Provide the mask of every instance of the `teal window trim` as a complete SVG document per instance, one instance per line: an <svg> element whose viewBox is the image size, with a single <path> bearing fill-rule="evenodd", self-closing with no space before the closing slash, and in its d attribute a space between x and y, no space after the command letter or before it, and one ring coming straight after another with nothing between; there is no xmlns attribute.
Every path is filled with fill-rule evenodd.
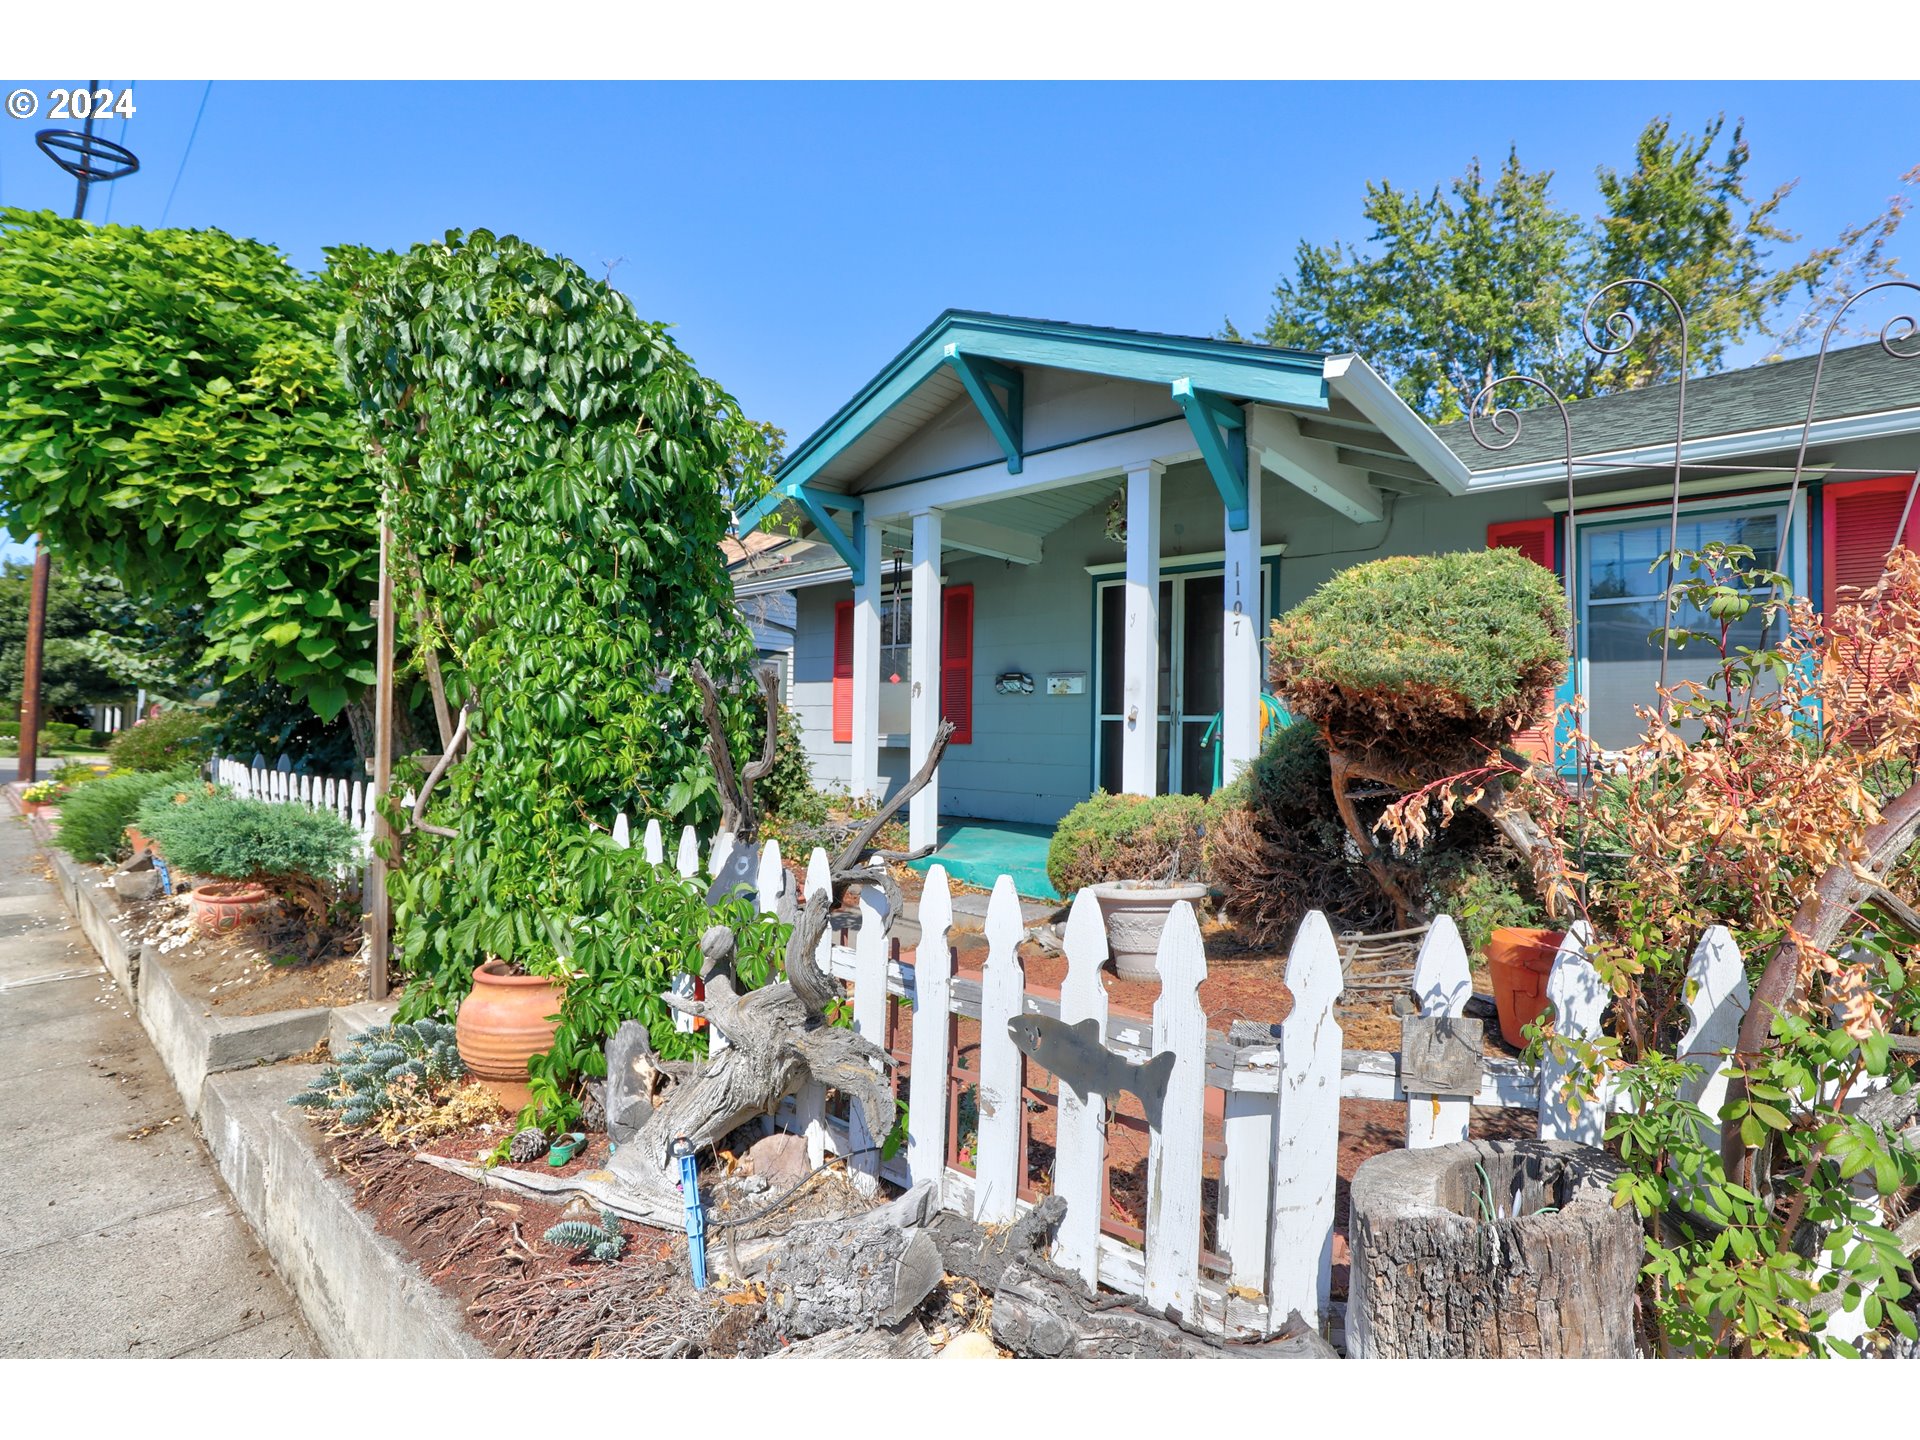
<svg viewBox="0 0 1920 1440"><path fill-rule="evenodd" d="M1589 623L1589 601L1581 568L1587 565L1586 537L1608 529L1645 527L1651 520L1665 524L1670 511L1665 502L1648 503L1562 518L1559 557L1565 572L1564 581L1575 622L1575 640L1569 677L1556 700L1571 701L1577 671L1591 726L1592 695L1587 679ZM1715 513L1770 511L1785 518L1788 491L1782 489L1682 499L1679 512L1682 521ZM1809 519L1820 511L1807 489L1803 489L1797 502L1802 509L1794 521L1789 553L1776 559L1776 566L1786 575L1796 594L1805 594L1810 565L1817 563L1818 548L1809 543ZM1569 721L1564 716L1555 736L1556 752L1566 757L1559 762L1562 773L1573 774L1574 767Z"/></svg>
<svg viewBox="0 0 1920 1440"><path fill-rule="evenodd" d="M1003 453L1009 474L1021 473L1023 465L1024 380L1021 371L986 358L967 354L956 344L948 344L943 351L946 363L954 370Z"/></svg>
<svg viewBox="0 0 1920 1440"><path fill-rule="evenodd" d="M1248 466L1244 410L1223 396L1195 386L1191 377L1183 377L1172 384L1172 396L1183 412L1226 509L1228 527L1238 533L1248 527Z"/></svg>

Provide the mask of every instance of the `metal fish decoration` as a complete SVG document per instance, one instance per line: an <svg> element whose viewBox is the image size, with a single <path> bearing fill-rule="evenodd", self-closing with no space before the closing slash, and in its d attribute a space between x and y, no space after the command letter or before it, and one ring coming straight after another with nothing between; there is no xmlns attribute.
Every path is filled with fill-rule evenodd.
<svg viewBox="0 0 1920 1440"><path fill-rule="evenodd" d="M1008 1020L1008 1031L1017 1049L1074 1090L1084 1103L1097 1092L1109 1107L1123 1090L1140 1098L1150 1125L1159 1130L1165 1093L1176 1058L1172 1051L1159 1053L1143 1064L1132 1063L1104 1047L1098 1022L1089 1018L1070 1026L1055 1018L1024 1014Z"/></svg>

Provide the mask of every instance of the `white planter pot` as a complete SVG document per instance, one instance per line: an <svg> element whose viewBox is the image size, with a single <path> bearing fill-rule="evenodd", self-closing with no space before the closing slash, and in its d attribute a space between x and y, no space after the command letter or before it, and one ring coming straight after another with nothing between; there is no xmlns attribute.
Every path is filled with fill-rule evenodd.
<svg viewBox="0 0 1920 1440"><path fill-rule="evenodd" d="M1108 881L1092 886L1106 928L1110 952L1119 975L1126 980L1151 980L1157 978L1157 951L1167 916L1174 904L1184 900L1199 908L1209 892L1203 883L1165 885L1142 881Z"/></svg>

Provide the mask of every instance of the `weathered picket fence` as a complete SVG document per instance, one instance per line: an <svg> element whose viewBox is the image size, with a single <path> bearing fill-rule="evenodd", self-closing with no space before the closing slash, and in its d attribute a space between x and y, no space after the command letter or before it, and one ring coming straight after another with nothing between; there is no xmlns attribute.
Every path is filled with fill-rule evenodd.
<svg viewBox="0 0 1920 1440"><path fill-rule="evenodd" d="M231 758L213 757L207 768L208 778L229 788L236 796L274 803L301 804L310 809L332 811L366 837L371 836L375 817L372 786L364 781L297 773L294 762L284 755L272 766L257 754L250 764Z"/></svg>
<svg viewBox="0 0 1920 1440"><path fill-rule="evenodd" d="M1090 1282L1141 1295L1217 1332L1239 1336L1270 1333L1294 1310L1314 1324L1328 1322L1342 1100L1405 1102L1405 1144L1413 1149L1465 1140L1474 1107L1530 1111L1538 1135L1598 1144L1613 1094L1578 1095L1569 1063L1482 1059L1477 1090L1461 1096L1407 1094L1398 1052L1345 1050L1335 1008L1343 985L1338 943L1323 915L1309 914L1292 943L1286 975L1294 1006L1265 1039L1238 1043L1208 1029L1197 991L1208 973L1199 926L1190 906L1177 906L1161 938L1161 992L1150 1018L1110 1014L1100 972L1108 957L1105 930L1092 895L1076 895L1063 936L1068 971L1058 991L1028 984L1017 948L1027 933L1012 879L1000 877L984 917L987 956L978 977L955 971L950 883L939 864L929 870L918 906L919 944L909 952L883 939L880 891L865 888L853 946L822 942L821 962L850 984L853 1026L895 1054L908 1101L904 1154L883 1165L856 1112L836 1119L824 1094L801 1094L780 1122L807 1135L816 1157L844 1152L858 1181L933 1182L944 1206L1003 1224L1049 1189L1068 1201L1052 1257ZM1108 1168L1121 1096L1079 1095L1042 1071L1016 1048L1007 1023L1025 1013L1096 1024L1110 1054L1134 1065L1169 1051L1176 1056L1156 1123L1148 1123L1145 1200L1138 1228L1114 1223L1108 1212ZM1727 931L1716 926L1700 941L1689 971L1684 1055L1704 1068L1687 1095L1714 1114L1726 1087L1725 1060L1749 998L1739 953ZM1468 954L1452 919L1439 917L1421 943L1411 986L1422 1015L1460 1017L1472 993ZM1547 984L1559 1036L1595 1037L1609 997L1576 925L1559 951ZM770 914L827 885L827 855L814 850L798 895L775 842L766 844L756 871L759 909ZM673 864L682 876L719 875L733 844L723 832L705 850L690 828L681 833ZM1027 1174L1031 1115L1050 1106L1055 1118L1051 1173ZM955 1066L957 1024L977 1025L977 1069ZM957 1144L956 1108L965 1094L978 1118L970 1154ZM667 864L660 826L649 821L641 842L649 862ZM910 1005L910 1044L897 1050L896 998ZM616 841L630 843L624 816L613 824ZM1217 1195L1210 1215L1202 1212L1206 1185Z"/></svg>

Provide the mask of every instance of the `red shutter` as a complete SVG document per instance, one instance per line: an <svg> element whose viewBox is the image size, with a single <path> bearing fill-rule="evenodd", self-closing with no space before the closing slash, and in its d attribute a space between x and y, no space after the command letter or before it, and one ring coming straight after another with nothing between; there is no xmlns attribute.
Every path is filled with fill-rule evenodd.
<svg viewBox="0 0 1920 1440"><path fill-rule="evenodd" d="M850 742L853 737L853 667L854 604L851 600L836 603L835 612L832 699L832 738L835 743Z"/></svg>
<svg viewBox="0 0 1920 1440"><path fill-rule="evenodd" d="M1879 581L1914 478L1910 475L1826 483L1822 491L1823 557L1822 609L1829 612ZM1920 550L1920 502L1916 502L1915 513L1910 515L1904 536L1907 547ZM1855 684L1872 687L1876 677L1871 668Z"/></svg>
<svg viewBox="0 0 1920 1440"><path fill-rule="evenodd" d="M941 650L941 715L955 725L950 744L969 744L971 740L973 650L973 586L965 585L945 588L942 599Z"/></svg>
<svg viewBox="0 0 1920 1440"><path fill-rule="evenodd" d="M1543 518L1489 524L1487 528L1487 548L1514 548L1550 572L1555 569L1556 541L1555 520ZM1550 714L1537 724L1514 735L1513 746L1518 752L1549 763L1553 761L1554 722Z"/></svg>
<svg viewBox="0 0 1920 1440"><path fill-rule="evenodd" d="M1546 518L1488 524L1487 529L1487 548L1515 548L1544 568L1554 571L1556 554L1554 519Z"/></svg>

